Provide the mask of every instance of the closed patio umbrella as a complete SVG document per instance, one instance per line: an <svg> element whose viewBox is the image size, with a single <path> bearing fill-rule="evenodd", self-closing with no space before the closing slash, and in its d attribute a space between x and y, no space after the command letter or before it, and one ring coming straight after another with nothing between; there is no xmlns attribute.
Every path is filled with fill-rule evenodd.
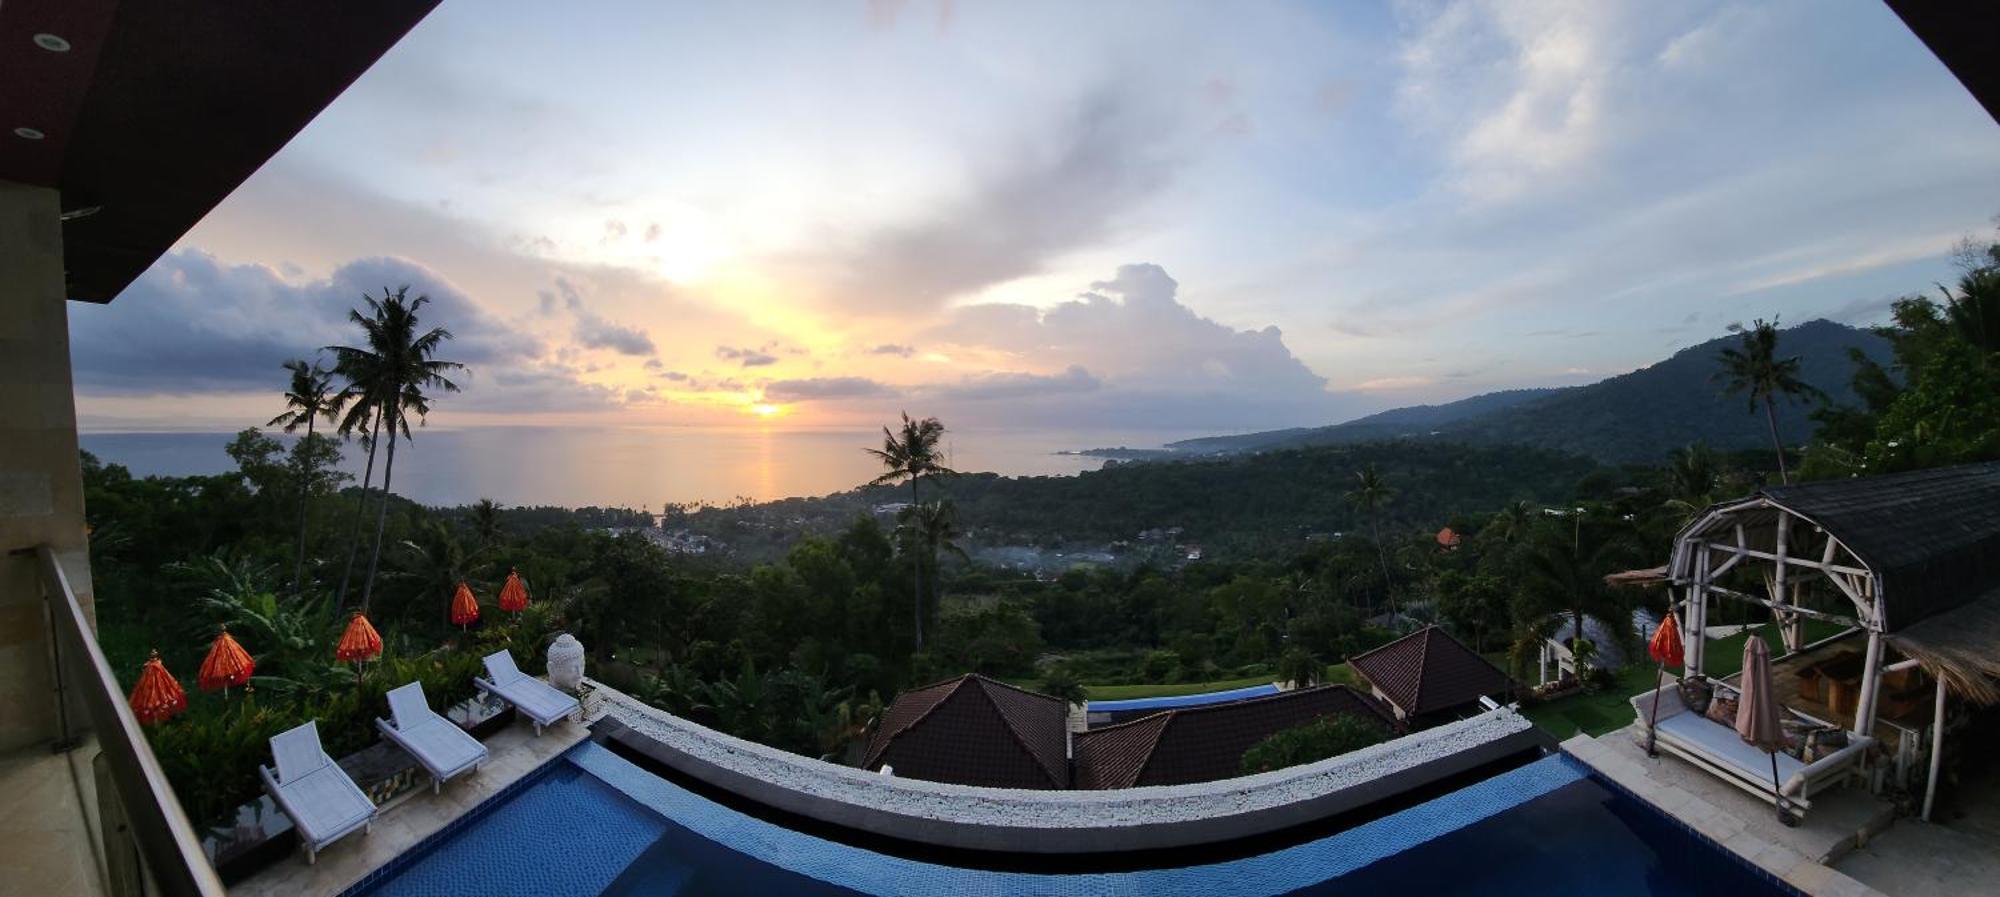
<svg viewBox="0 0 2000 897"><path fill-rule="evenodd" d="M480 615L478 604L468 584L462 580L457 586L452 600L449 614L451 622L464 628L470 623L478 620Z"/></svg>
<svg viewBox="0 0 2000 897"><path fill-rule="evenodd" d="M498 603L502 611L519 612L525 609L529 602L529 595L524 583L516 570L510 569L508 577L499 594Z"/></svg>
<svg viewBox="0 0 2000 897"><path fill-rule="evenodd" d="M378 633L363 614L356 612L337 643L335 654L337 660L355 663L359 677L362 662L379 656L382 651L382 641Z"/></svg>
<svg viewBox="0 0 2000 897"><path fill-rule="evenodd" d="M1648 645L1649 654L1660 664L1651 716L1649 723L1647 749L1648 756L1658 757L1655 745L1659 698L1663 685L1665 669L1669 666L1681 667L1684 663L1684 648L1682 635L1675 614L1670 610L1665 620L1657 629Z"/></svg>
<svg viewBox="0 0 2000 897"><path fill-rule="evenodd" d="M243 685L248 682L254 671L254 660L240 644L223 627L198 670L197 683L203 691L223 690L226 698L228 688Z"/></svg>
<svg viewBox="0 0 2000 897"><path fill-rule="evenodd" d="M1786 741L1772 681L1768 643L1761 637L1753 634L1745 640L1740 685L1740 700L1735 725L1736 731L1745 742L1770 755L1771 759L1775 798L1779 820L1787 826L1797 826L1797 820L1788 812L1778 774L1776 752L1785 748Z"/></svg>
<svg viewBox="0 0 2000 897"><path fill-rule="evenodd" d="M175 678L165 669L157 651L153 651L143 667L139 679L129 697L128 701L138 721L148 725L166 720L186 709L187 702L184 690Z"/></svg>

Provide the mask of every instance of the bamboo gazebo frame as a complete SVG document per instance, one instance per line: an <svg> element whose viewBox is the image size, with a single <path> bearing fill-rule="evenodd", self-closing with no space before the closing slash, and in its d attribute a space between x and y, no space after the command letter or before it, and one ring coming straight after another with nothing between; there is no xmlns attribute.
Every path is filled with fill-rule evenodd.
<svg viewBox="0 0 2000 897"><path fill-rule="evenodd" d="M1674 545L1666 576L1683 614L1687 673L1698 676L1705 670L1709 601L1711 595L1769 608L1779 621L1788 650L1802 649L1800 620L1817 619L1863 630L1867 637L1853 732L1872 736L1877 725L1883 674L1920 665L1936 682L1923 815L1928 819L1934 803L1949 694L1984 704L2000 699L1994 680L2000 676L2000 464L1984 464L1878 477L1765 488L1746 498L1713 506L1680 531ZM1767 595L1750 594L1721 584L1731 571L1762 567ZM1831 611L1803 606L1803 597L1813 583L1824 583L1846 603ZM1885 665L1886 647L1892 644L1909 659Z"/></svg>

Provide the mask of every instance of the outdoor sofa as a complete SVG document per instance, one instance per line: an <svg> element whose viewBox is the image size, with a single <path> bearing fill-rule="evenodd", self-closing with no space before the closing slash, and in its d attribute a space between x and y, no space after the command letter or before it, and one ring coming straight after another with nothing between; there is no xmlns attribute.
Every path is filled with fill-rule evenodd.
<svg viewBox="0 0 2000 897"><path fill-rule="evenodd" d="M1680 757L1763 800L1777 804L1780 792L1773 789L1772 756L1745 742L1731 725L1725 725L1687 707L1678 688L1671 684L1658 691L1657 748ZM1862 758L1875 739L1849 732L1847 745L1809 763L1781 751L1775 755L1784 804L1802 815L1815 796L1860 775ZM1647 721L1653 718L1655 693L1650 691L1630 698L1640 724L1635 730L1642 745L1646 739ZM1820 721L1787 711L1811 723Z"/></svg>

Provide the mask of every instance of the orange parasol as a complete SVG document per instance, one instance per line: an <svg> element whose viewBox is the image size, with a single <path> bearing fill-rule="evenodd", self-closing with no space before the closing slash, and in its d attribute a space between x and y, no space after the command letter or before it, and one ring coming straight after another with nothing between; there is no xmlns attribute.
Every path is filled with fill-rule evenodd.
<svg viewBox="0 0 2000 897"><path fill-rule="evenodd" d="M1649 655L1666 666L1682 666L1684 662L1684 641L1675 615L1670 611L1665 620L1656 631L1649 644Z"/></svg>
<svg viewBox="0 0 2000 897"><path fill-rule="evenodd" d="M164 721L184 710L187 704L185 693L178 681L165 669L157 651L153 651L143 668L138 681L129 698L129 703L141 724L151 724Z"/></svg>
<svg viewBox="0 0 2000 897"><path fill-rule="evenodd" d="M382 639L363 614L356 612L340 638L335 651L336 660L358 662L372 659L380 655L382 650Z"/></svg>
<svg viewBox="0 0 2000 897"><path fill-rule="evenodd" d="M226 625L213 643L198 671L197 684L204 691L223 689L226 697L228 688L245 685L254 672L254 660L247 652L227 631Z"/></svg>
<svg viewBox="0 0 2000 897"><path fill-rule="evenodd" d="M1648 728L1647 752L1649 757L1657 757L1656 742L1656 729L1660 695L1663 688L1665 669L1669 666L1684 666L1685 660L1683 638L1675 615L1670 608L1667 618L1657 629L1648 645L1649 654L1661 665L1656 676L1656 687Z"/></svg>
<svg viewBox="0 0 2000 897"><path fill-rule="evenodd" d="M509 575L499 595L498 602L501 609L510 612L519 612L527 607L529 600L528 592L517 571L510 569Z"/></svg>
<svg viewBox="0 0 2000 897"><path fill-rule="evenodd" d="M478 620L480 615L479 608L475 598L467 583L461 581L457 587L451 603L450 612L450 621L462 628L470 623Z"/></svg>

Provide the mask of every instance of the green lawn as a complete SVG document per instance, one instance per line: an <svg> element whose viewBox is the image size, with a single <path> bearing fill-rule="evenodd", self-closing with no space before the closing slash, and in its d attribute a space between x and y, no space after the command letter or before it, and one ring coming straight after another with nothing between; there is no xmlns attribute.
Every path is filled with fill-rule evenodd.
<svg viewBox="0 0 2000 897"><path fill-rule="evenodd" d="M1649 664L1635 664L1620 672L1612 687L1593 693L1583 693L1524 708L1523 715L1559 739L1566 739L1579 732L1596 736L1622 728L1635 720L1629 698L1655 686L1659 667ZM1765 638L1776 656L1782 649L1775 626L1766 624L1728 638L1711 641L1707 649L1707 672L1711 677L1720 678L1740 671L1743 640L1753 634ZM1807 620L1803 623L1806 644L1837 634L1843 627L1821 621Z"/></svg>

